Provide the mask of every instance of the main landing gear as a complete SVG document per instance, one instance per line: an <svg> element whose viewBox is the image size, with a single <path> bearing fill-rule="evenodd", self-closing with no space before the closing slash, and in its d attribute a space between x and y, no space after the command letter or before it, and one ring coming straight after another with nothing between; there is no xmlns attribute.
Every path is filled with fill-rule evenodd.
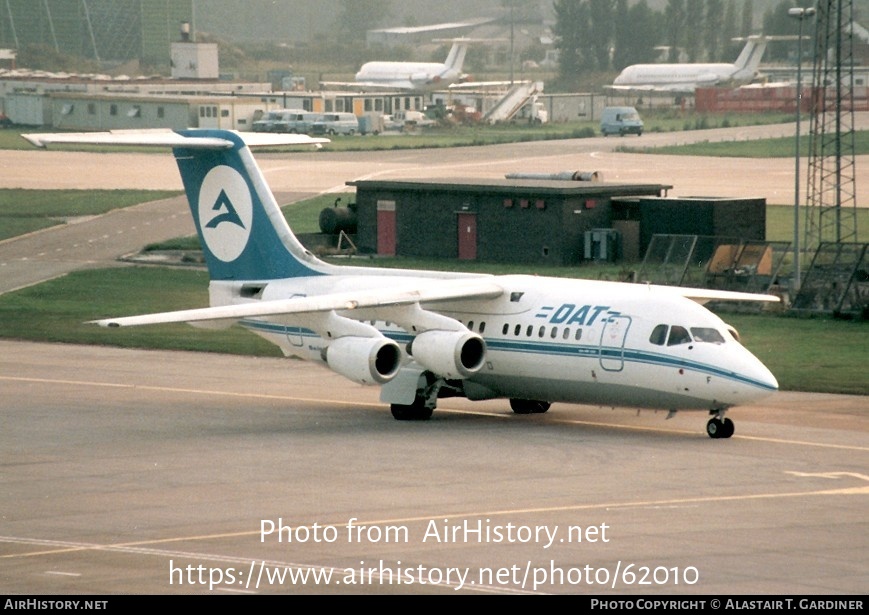
<svg viewBox="0 0 869 615"><path fill-rule="evenodd" d="M706 429L708 436L713 439L724 438L729 438L733 435L735 428L733 421L728 418L723 418L721 414L717 414L707 422Z"/></svg>
<svg viewBox="0 0 869 615"><path fill-rule="evenodd" d="M427 407L426 400L422 395L417 395L412 405L395 404L391 404L391 413L396 420L405 421L417 420L418 421L431 419L435 407Z"/></svg>
<svg viewBox="0 0 869 615"><path fill-rule="evenodd" d="M409 405L393 403L390 407L394 419L402 421L422 421L430 419L437 404L439 392L446 383L443 379L437 377L430 372L424 372L420 374L413 403Z"/></svg>
<svg viewBox="0 0 869 615"><path fill-rule="evenodd" d="M530 400L511 398L510 403L511 408L515 414L535 414L547 412L551 404L548 402L536 400Z"/></svg>

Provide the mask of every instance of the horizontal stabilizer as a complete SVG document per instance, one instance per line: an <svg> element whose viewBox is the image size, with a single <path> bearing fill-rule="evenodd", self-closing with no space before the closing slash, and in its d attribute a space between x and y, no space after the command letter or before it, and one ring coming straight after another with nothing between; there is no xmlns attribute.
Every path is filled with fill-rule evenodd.
<svg viewBox="0 0 869 615"><path fill-rule="evenodd" d="M229 149L234 145L230 140L203 135L193 136L167 129L154 129L152 130L120 130L103 132L55 133L38 133L22 134L21 136L37 147L44 148L52 144L79 144L125 146L181 147L199 149ZM311 145L318 146L331 140L323 138L313 138L307 135L242 132L234 132L242 138L246 145L251 146Z"/></svg>

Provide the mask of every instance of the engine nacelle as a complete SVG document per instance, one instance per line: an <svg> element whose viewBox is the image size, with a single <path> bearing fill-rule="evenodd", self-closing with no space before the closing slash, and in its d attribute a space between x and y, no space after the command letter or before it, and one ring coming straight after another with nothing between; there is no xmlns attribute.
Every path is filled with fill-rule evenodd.
<svg viewBox="0 0 869 615"><path fill-rule="evenodd" d="M363 384L382 384L389 381L397 374L401 363L401 350L397 343L384 337L361 337L345 336L332 341L325 350L324 357L330 369L351 380Z"/></svg>
<svg viewBox="0 0 869 615"><path fill-rule="evenodd" d="M413 356L414 360L436 374L448 378L466 378L480 370L485 362L486 348L484 340L480 336L468 331L449 331L434 330L421 333L414 338L408 348L408 352Z"/></svg>

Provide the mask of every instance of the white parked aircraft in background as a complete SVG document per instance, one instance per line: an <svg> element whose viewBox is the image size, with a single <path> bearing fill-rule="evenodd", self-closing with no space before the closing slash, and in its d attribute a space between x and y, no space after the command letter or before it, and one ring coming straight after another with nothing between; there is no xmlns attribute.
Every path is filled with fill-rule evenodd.
<svg viewBox="0 0 869 615"><path fill-rule="evenodd" d="M610 89L633 91L656 91L693 94L696 88L724 85L739 85L748 83L757 77L759 64L770 37L760 36L748 37L746 44L735 63L669 63L637 64L626 67L615 79Z"/></svg>
<svg viewBox="0 0 869 615"><path fill-rule="evenodd" d="M356 74L354 82L321 82L322 87L340 87L360 89L381 89L419 91L427 91L446 88L450 85L459 82L467 76L463 72L463 65L469 43L476 42L471 39L452 39L452 46L444 63L427 62L375 61L364 63Z"/></svg>
<svg viewBox="0 0 869 615"><path fill-rule="evenodd" d="M285 355L317 362L357 383L381 386L381 397L398 420L428 420L439 398L458 396L473 400L506 399L517 414L543 413L555 402L656 409L701 411L711 414L705 429L711 438L730 438L734 422L723 415L733 406L754 402L778 390L772 373L741 344L735 330L701 304L710 300L779 301L773 296L699 289L520 275L500 276L333 265L317 259L295 238L247 145L255 143L322 143L302 135L256 134L217 130L23 135L37 146L59 143L141 144L171 146L178 165L209 270L210 307L99 320L98 324L109 327L185 322L211 328L237 323L279 346Z"/></svg>

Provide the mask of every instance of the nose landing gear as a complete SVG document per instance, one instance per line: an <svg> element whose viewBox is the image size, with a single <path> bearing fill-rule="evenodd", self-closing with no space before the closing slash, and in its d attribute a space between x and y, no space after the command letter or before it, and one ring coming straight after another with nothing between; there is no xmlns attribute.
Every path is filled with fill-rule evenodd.
<svg viewBox="0 0 869 615"><path fill-rule="evenodd" d="M728 418L723 418L721 415L717 414L707 422L706 429L708 436L713 439L724 438L729 438L733 435L735 428L733 421Z"/></svg>

